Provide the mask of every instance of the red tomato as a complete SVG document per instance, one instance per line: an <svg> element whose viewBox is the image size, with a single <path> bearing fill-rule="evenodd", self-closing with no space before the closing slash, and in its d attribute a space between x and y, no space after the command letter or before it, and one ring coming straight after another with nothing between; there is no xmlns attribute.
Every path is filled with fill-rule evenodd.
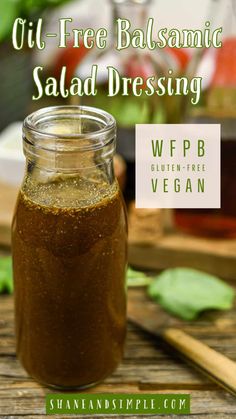
<svg viewBox="0 0 236 419"><path fill-rule="evenodd" d="M191 57L187 50L182 48L172 48L168 47L164 49L176 59L177 63L178 69L182 71L185 70L189 62Z"/></svg>
<svg viewBox="0 0 236 419"><path fill-rule="evenodd" d="M236 86L236 38L228 38L223 41L222 48L218 49L216 57L216 68L212 82L213 86Z"/></svg>
<svg viewBox="0 0 236 419"><path fill-rule="evenodd" d="M84 44L81 42L79 48L73 48L73 43L74 42L70 41L67 47L63 49L60 49L60 51L56 60L54 67L54 71L55 77L59 78L60 76L61 70L63 66L66 66L67 70L66 75L66 85L69 86L71 81L71 78L74 76L76 68L78 65L88 53L89 49L85 48Z"/></svg>
<svg viewBox="0 0 236 419"><path fill-rule="evenodd" d="M142 77L144 81L144 84L139 87L144 88L146 87L146 82L145 82L148 77L155 75L155 71L151 62L151 60L148 54L146 55L135 55L131 56L126 64L125 63L124 75L133 79L137 77Z"/></svg>

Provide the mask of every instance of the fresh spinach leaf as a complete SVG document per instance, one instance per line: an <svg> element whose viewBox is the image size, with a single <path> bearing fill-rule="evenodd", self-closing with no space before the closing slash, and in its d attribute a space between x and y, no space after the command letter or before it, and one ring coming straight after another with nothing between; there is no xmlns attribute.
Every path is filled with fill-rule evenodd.
<svg viewBox="0 0 236 419"><path fill-rule="evenodd" d="M18 4L17 0L1 0L0 3L0 41L1 41L6 38L9 34L12 27L14 21L17 16L18 10Z"/></svg>
<svg viewBox="0 0 236 419"><path fill-rule="evenodd" d="M185 320L195 320L201 312L205 310L212 309L224 310L232 308L235 294L233 289L223 281L216 277L200 271L186 268L176 268L174 269L169 269L163 272L155 278L148 288L148 293L150 297L161 305L167 311Z"/></svg>
<svg viewBox="0 0 236 419"><path fill-rule="evenodd" d="M1 257L0 260L0 294L3 293L12 293L13 291L13 282L12 263L12 258L10 257Z"/></svg>
<svg viewBox="0 0 236 419"><path fill-rule="evenodd" d="M144 273L144 272L134 270L130 266L127 271L127 286L129 287L146 286L150 284L152 280L152 278Z"/></svg>

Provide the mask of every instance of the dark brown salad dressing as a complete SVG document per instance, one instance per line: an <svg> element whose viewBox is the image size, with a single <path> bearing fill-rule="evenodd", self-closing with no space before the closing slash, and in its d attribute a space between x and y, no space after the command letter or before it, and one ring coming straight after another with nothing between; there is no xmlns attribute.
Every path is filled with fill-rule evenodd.
<svg viewBox="0 0 236 419"><path fill-rule="evenodd" d="M125 279L126 251L126 221L123 200L116 185L113 192L89 205L66 207L48 203L44 205L22 191L19 196L13 224L14 270L15 292L15 310L17 343L17 353L23 365L29 374L41 382L62 388L85 387L101 380L113 371L121 359L125 335L126 310Z"/></svg>

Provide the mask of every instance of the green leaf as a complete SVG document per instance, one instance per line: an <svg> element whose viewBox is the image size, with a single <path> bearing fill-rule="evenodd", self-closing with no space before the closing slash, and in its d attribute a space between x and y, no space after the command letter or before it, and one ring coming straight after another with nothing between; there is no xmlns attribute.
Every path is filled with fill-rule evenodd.
<svg viewBox="0 0 236 419"><path fill-rule="evenodd" d="M120 103L117 100L117 108L113 110L113 114L114 114L119 124L124 127L134 126L137 123L144 123L148 121L148 106L147 101L142 98L138 98L130 96L123 98L122 96Z"/></svg>
<svg viewBox="0 0 236 419"><path fill-rule="evenodd" d="M143 272L139 271L137 271L129 267L127 271L127 286L130 287L145 286L150 285L151 281L152 283L152 278L147 275Z"/></svg>
<svg viewBox="0 0 236 419"><path fill-rule="evenodd" d="M167 119L166 110L163 106L159 105L157 109L156 109L152 120L152 124L161 124L165 123Z"/></svg>
<svg viewBox="0 0 236 419"><path fill-rule="evenodd" d="M13 283L12 264L12 258L10 257L1 257L0 260L0 294L3 293L12 293L13 291Z"/></svg>
<svg viewBox="0 0 236 419"><path fill-rule="evenodd" d="M22 5L21 7L22 13L27 16L31 16L43 12L45 9L57 7L69 1L70 0L20 0L20 1Z"/></svg>
<svg viewBox="0 0 236 419"><path fill-rule="evenodd" d="M211 309L226 310L232 308L235 295L234 290L223 281L216 277L200 271L186 268L177 268L173 269L169 269L158 275L150 285L148 291L149 296L161 305L164 309L181 318L187 320L192 320L197 318L202 311Z"/></svg>
<svg viewBox="0 0 236 419"><path fill-rule="evenodd" d="M0 3L0 41L4 40L10 33L12 29L13 23L18 13L18 4L17 0L1 0Z"/></svg>
<svg viewBox="0 0 236 419"><path fill-rule="evenodd" d="M52 8L57 7L69 1L70 0L0 0L0 42L4 40L10 36L15 18L20 17L29 19L34 18L41 17L40 14L48 8Z"/></svg>

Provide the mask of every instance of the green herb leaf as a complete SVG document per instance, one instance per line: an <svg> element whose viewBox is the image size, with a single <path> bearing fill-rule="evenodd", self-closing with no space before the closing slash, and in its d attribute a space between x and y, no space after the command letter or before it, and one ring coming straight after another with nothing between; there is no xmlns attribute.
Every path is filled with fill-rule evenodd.
<svg viewBox="0 0 236 419"><path fill-rule="evenodd" d="M23 14L27 16L30 16L41 13L46 9L49 8L57 7L69 1L70 0L20 0L21 8Z"/></svg>
<svg viewBox="0 0 236 419"><path fill-rule="evenodd" d="M119 124L124 127L134 126L137 123L143 123L147 122L148 118L148 106L147 101L142 98L138 98L130 96L124 98L121 97L120 105L117 101L117 108L113 110L113 114L114 114Z"/></svg>
<svg viewBox="0 0 236 419"><path fill-rule="evenodd" d="M157 109L155 111L153 118L151 122L153 124L161 124L165 123L167 119L166 110L164 107L164 106L159 105Z"/></svg>
<svg viewBox="0 0 236 419"><path fill-rule="evenodd" d="M16 0L1 0L0 3L0 41L1 41L6 38L9 34L13 25L14 20L17 16L18 10L18 5Z"/></svg>
<svg viewBox="0 0 236 419"><path fill-rule="evenodd" d="M13 291L13 282L12 265L12 261L11 257L1 257L0 260L0 294L5 292L8 293L12 293Z"/></svg>
<svg viewBox="0 0 236 419"><path fill-rule="evenodd" d="M210 309L226 310L232 308L234 298L235 294L233 289L217 277L208 274L200 271L186 268L177 268L175 269L169 269L158 275L150 285L148 289L149 296L161 305L164 309L181 318L187 320L194 320L202 311Z"/></svg>
<svg viewBox="0 0 236 419"><path fill-rule="evenodd" d="M52 8L57 7L69 1L70 0L0 0L0 42L4 40L10 36L15 18L19 17L24 18L33 19L34 20L41 16L39 15L43 12L48 8Z"/></svg>
<svg viewBox="0 0 236 419"><path fill-rule="evenodd" d="M145 286L150 285L151 281L152 283L152 278L147 275L143 272L139 271L137 271L129 267L127 271L127 286L130 287Z"/></svg>

